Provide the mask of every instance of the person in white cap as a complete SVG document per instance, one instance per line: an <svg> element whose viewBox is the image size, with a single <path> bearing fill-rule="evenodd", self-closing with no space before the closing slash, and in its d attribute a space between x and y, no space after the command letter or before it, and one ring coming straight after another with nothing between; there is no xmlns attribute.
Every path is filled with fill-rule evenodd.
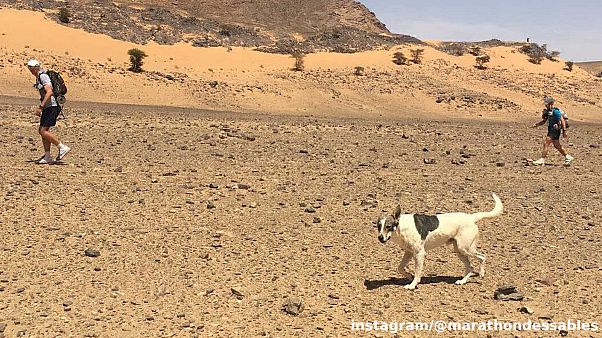
<svg viewBox="0 0 602 338"><path fill-rule="evenodd" d="M560 136L567 137L566 124L563 112L558 108L554 106L555 101L552 97L546 96L544 99L545 108L542 114L542 121L536 123L531 127L534 128L542 125L548 122L548 132L544 140L542 154L541 158L532 163L536 165L544 165L550 144L553 144L556 149L565 157L565 165L570 165L574 158L565 151L560 143Z"/></svg>
<svg viewBox="0 0 602 338"><path fill-rule="evenodd" d="M32 75L36 76L35 88L40 92L40 104L36 109L36 115L40 117L40 123L38 131L41 136L45 154L35 163L42 164L50 164L54 161L51 155L51 143L59 148L58 154L55 161L60 161L70 152L71 148L60 142L57 136L50 132L50 128L56 125L56 121L61 110L61 108L53 95L53 88L50 78L42 68L39 61L32 59L27 62L27 66Z"/></svg>

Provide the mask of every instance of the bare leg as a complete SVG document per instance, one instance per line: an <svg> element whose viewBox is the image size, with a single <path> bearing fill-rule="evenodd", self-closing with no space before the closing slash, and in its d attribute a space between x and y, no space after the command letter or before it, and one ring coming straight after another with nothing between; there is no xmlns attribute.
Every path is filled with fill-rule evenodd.
<svg viewBox="0 0 602 338"><path fill-rule="evenodd" d="M544 158L545 159L547 157L550 144L552 144L553 140L550 137L546 136L544 140L544 142L542 152L542 158Z"/></svg>
<svg viewBox="0 0 602 338"><path fill-rule="evenodd" d="M51 143L45 138L43 129L40 126L39 133L41 137L44 149L46 153L49 153L50 151Z"/></svg>
<svg viewBox="0 0 602 338"><path fill-rule="evenodd" d="M48 127L40 127L39 132L43 139L44 145L46 151L50 151L50 144L53 144L58 147L60 143L58 139L55 135L51 133Z"/></svg>
<svg viewBox="0 0 602 338"><path fill-rule="evenodd" d="M566 153L562 147L559 140L553 140L552 142L554 146L562 155L566 157Z"/></svg>
<svg viewBox="0 0 602 338"><path fill-rule="evenodd" d="M423 248L414 256L415 262L415 273L413 281L409 284L405 286L404 287L404 288L409 289L415 289L417 285L420 281L423 268L424 260L426 253Z"/></svg>

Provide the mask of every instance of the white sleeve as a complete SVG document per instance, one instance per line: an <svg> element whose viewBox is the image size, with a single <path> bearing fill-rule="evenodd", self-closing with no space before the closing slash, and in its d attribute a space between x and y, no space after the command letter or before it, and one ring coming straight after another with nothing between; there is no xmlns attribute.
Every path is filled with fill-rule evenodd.
<svg viewBox="0 0 602 338"><path fill-rule="evenodd" d="M42 86L45 86L47 84L51 84L51 82L50 77L46 74L41 74L40 77L40 82Z"/></svg>

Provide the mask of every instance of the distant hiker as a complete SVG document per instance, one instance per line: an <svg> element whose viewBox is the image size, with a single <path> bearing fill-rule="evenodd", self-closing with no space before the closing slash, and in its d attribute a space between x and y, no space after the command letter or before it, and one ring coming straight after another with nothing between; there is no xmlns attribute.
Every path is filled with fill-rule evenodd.
<svg viewBox="0 0 602 338"><path fill-rule="evenodd" d="M61 143L57 137L50 132L50 127L56 126L56 121L61 110L60 106L53 95L53 86L49 76L37 60L32 59L27 62L27 66L29 70L36 78L36 82L34 86L40 93L40 104L36 109L36 116L40 116L40 122L38 131L41 136L45 154L35 163L42 164L48 164L53 162L51 155L51 143L59 148L58 154L55 161L61 161L71 149L67 146Z"/></svg>
<svg viewBox="0 0 602 338"><path fill-rule="evenodd" d="M566 130L567 126L565 119L565 114L558 108L554 106L555 100L551 97L545 97L544 100L545 108L542 113L542 120L531 127L535 128L548 122L548 131L543 143L542 157L532 163L536 165L544 165L548 152L549 145L553 144L556 149L565 157L565 165L569 165L573 161L573 157L565 152L560 143L560 135L566 138L567 136Z"/></svg>

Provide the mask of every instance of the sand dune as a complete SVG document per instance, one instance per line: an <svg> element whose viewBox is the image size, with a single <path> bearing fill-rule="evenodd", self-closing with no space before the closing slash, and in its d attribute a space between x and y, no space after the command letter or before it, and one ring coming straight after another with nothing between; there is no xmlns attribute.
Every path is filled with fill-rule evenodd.
<svg viewBox="0 0 602 338"><path fill-rule="evenodd" d="M0 9L0 40L4 74L8 79L1 84L3 95L23 97L34 95L30 86L32 79L23 65L28 58L35 57L48 66L63 71L70 88L69 100L152 105L166 105L224 110L324 116L346 116L363 117L444 116L450 118L533 118L533 112L540 109L541 97L547 93L555 95L577 120L600 121L600 82L578 67L572 72L562 71L563 62L544 61L540 66L529 63L526 56L508 47L493 48L485 51L492 57L487 70L475 70L473 56L455 57L426 46L421 65L399 66L392 63L392 53L402 50L407 56L417 46L399 46L391 49L350 54L318 53L305 56L305 72L290 71L294 61L290 56L262 53L242 48L198 48L185 44L169 46L153 44L138 45L70 28L50 21L41 12ZM149 55L144 64L145 74L128 73L128 50L135 47L142 49ZM354 76L357 66L364 68L365 76Z"/></svg>

